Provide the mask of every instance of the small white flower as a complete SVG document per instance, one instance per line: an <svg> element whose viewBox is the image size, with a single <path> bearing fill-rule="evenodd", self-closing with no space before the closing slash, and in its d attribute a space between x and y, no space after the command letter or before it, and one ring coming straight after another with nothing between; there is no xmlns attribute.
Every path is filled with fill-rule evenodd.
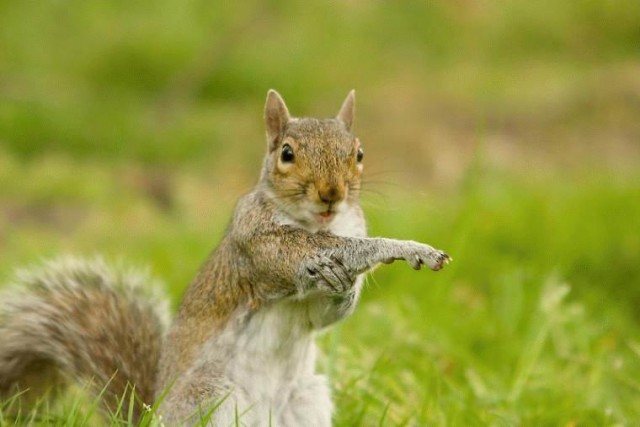
<svg viewBox="0 0 640 427"><path fill-rule="evenodd" d="M143 409L147 412L151 412L151 408L152 409L150 405L143 403Z"/></svg>

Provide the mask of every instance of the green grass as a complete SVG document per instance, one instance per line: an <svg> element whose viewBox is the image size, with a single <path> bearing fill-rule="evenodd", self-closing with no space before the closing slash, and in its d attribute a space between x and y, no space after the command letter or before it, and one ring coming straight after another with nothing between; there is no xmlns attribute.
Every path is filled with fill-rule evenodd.
<svg viewBox="0 0 640 427"><path fill-rule="evenodd" d="M0 2L0 284L8 282L14 269L62 253L99 254L149 268L165 281L174 304L227 226L235 200L254 185L264 147L261 108L267 88L274 87L284 95L293 115L331 116L350 88L358 89L357 133L366 149L365 205L372 234L425 241L448 251L456 260L441 273L415 272L400 264L382 267L371 277L356 314L320 338L323 351L319 368L331 376L337 408L336 425L630 425L640 420L640 267L640 76L640 2L633 0L388 1L300 2L291 1L218 3L201 0L120 1L102 2L41 0L37 2ZM79 392L24 416L61 425L94 425L96 406ZM128 402L123 402L122 420L108 419L107 424L126 425ZM3 404L0 426L13 425ZM159 423L150 412L145 423Z"/></svg>
<svg viewBox="0 0 640 427"><path fill-rule="evenodd" d="M524 177L515 173L485 168L481 162L467 171L466 184L444 192L397 191L383 200L373 194L365 198L372 234L426 241L449 251L455 261L441 272L416 272L399 263L381 267L370 279L356 314L320 338L323 351L319 368L330 375L336 403L336 425L590 425L629 424L640 418L640 334L638 328L640 233L640 178L599 172L566 180ZM154 273L165 279L175 302L221 234L237 195L216 187L207 174L174 169L170 182L176 197L170 210L142 185L146 167L114 167L55 157L28 164L4 153L0 178L4 183L0 222L0 275L7 280L13 268L64 252L87 254L102 252L113 258L122 257L135 264L151 265ZM91 401L69 398L57 405L45 406L33 416L41 420L50 417L70 426L97 422ZM0 425L13 425L11 419L4 417Z"/></svg>

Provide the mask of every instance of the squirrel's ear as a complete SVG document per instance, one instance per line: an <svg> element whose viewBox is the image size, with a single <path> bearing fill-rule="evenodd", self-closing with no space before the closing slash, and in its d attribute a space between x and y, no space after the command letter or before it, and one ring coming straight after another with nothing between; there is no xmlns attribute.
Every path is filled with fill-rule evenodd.
<svg viewBox="0 0 640 427"><path fill-rule="evenodd" d="M264 116L269 149L271 150L275 148L274 144L280 136L290 118L288 109L284 101L277 91L270 89L267 94L267 97L265 105Z"/></svg>
<svg viewBox="0 0 640 427"><path fill-rule="evenodd" d="M351 90L343 103L341 108L337 116L337 118L343 122L348 130L351 131L352 126L355 118L355 90Z"/></svg>

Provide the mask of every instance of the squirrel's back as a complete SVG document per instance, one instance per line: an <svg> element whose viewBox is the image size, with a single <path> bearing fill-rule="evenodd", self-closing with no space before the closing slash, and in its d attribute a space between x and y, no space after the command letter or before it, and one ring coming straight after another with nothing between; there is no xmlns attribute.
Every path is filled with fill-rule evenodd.
<svg viewBox="0 0 640 427"><path fill-rule="evenodd" d="M84 260L73 258L63 258L47 263L37 270L19 272L14 284L0 294L0 401L28 389L24 395L28 401L34 400L43 390L63 388L67 381L88 380L96 393L104 390L103 401L108 410L114 410L130 386L134 386L136 394L144 403L152 403L155 395L154 387L162 342L168 325L168 307L165 299L155 297L148 292L153 284L146 274L108 266L102 259Z"/></svg>

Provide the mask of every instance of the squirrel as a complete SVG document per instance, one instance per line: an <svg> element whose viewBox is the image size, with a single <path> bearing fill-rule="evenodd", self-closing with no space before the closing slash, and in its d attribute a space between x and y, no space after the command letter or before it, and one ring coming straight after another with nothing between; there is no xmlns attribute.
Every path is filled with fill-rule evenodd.
<svg viewBox="0 0 640 427"><path fill-rule="evenodd" d="M239 201L224 237L207 259L185 294L175 319L169 327L167 303L145 290L159 286L143 274L107 265L104 261L66 258L44 264L39 270L19 273L13 287L0 297L0 400L27 389L26 396L48 390L60 391L70 382L89 381L100 394L106 411L115 412L126 393L135 393L134 415L139 418L150 403L159 402L156 411L168 425L197 424L204 413L217 425L233 424L291 426L331 426L333 406L326 377L315 372L316 349L314 339L317 332L348 316L354 310L362 288L364 274L380 264L402 259L418 270L424 265L437 271L452 259L446 253L419 242L367 237L365 219L359 202L364 150L352 130L355 112L355 91L350 91L335 119L293 118L279 93L269 89L264 110L267 149L257 186Z"/></svg>

